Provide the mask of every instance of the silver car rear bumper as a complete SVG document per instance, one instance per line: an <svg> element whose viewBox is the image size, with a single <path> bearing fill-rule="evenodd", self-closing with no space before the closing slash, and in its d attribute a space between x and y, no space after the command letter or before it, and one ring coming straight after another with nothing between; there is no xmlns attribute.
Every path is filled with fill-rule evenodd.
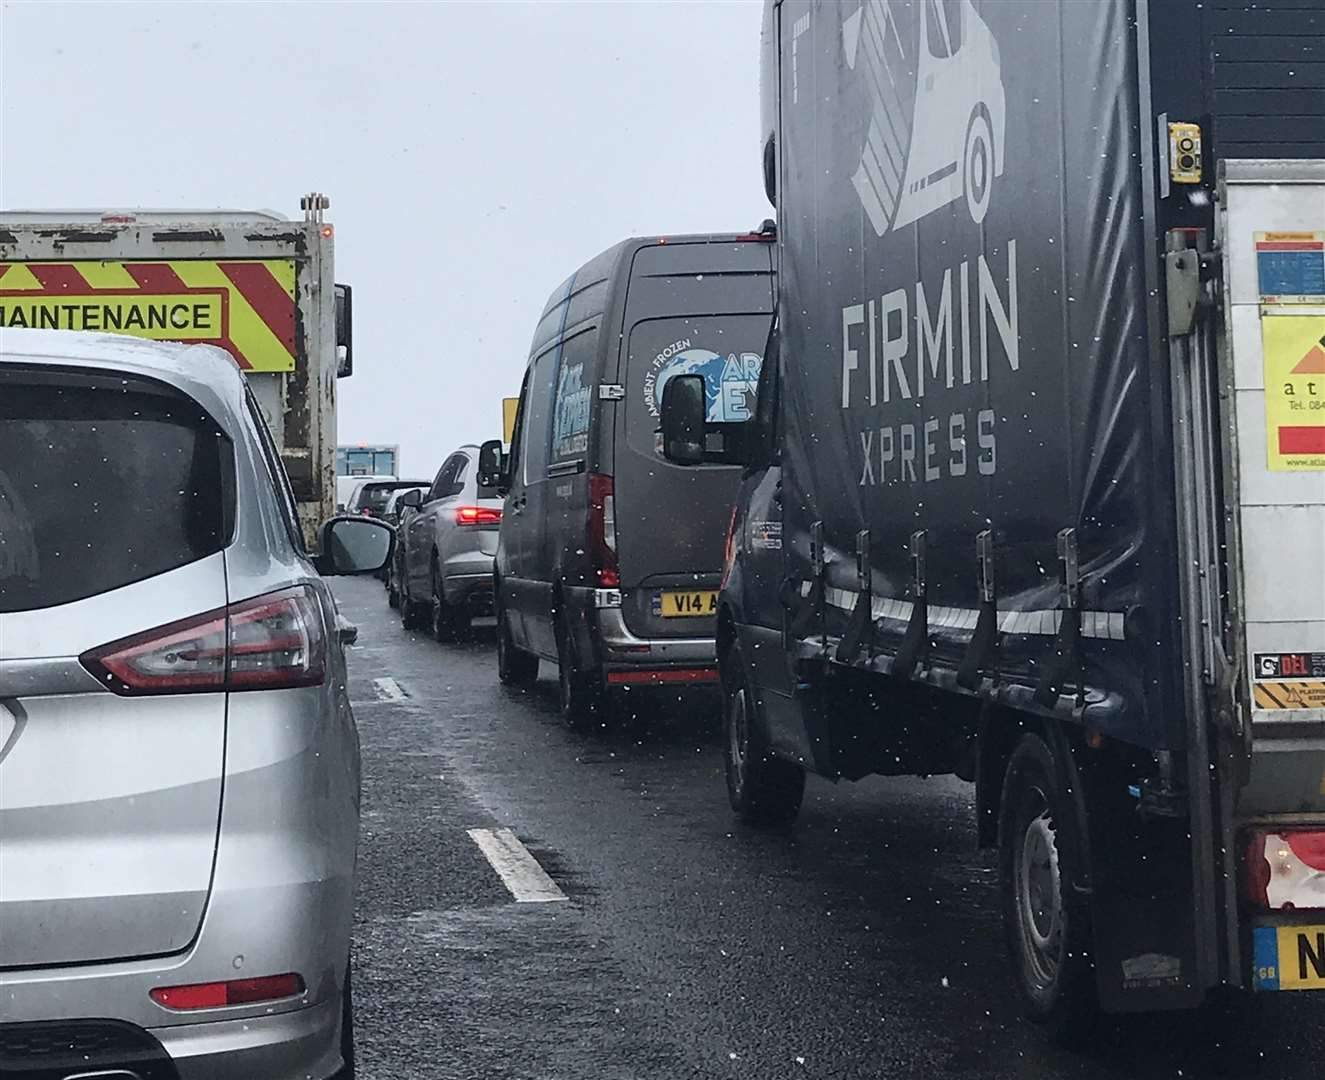
<svg viewBox="0 0 1325 1080"><path fill-rule="evenodd" d="M182 1080L234 1080L241 1077L275 1080L329 1079L340 1067L340 1000L335 999L292 1012L243 1020L226 1020L151 1030L173 1060Z"/></svg>

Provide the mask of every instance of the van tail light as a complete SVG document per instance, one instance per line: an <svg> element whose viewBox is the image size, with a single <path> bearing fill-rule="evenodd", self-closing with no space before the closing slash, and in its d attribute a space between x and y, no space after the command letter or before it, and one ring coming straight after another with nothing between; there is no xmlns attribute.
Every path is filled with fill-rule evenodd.
<svg viewBox="0 0 1325 1080"><path fill-rule="evenodd" d="M326 669L326 640L320 600L309 586L300 586L261 596L115 641L82 654L79 661L100 683L119 695L132 696L288 688L322 684Z"/></svg>
<svg viewBox="0 0 1325 1080"><path fill-rule="evenodd" d="M230 981L155 988L149 991L149 996L159 1005L172 1010L184 1011L251 1004L298 996L305 991L304 979L298 974L288 974Z"/></svg>
<svg viewBox="0 0 1325 1080"><path fill-rule="evenodd" d="M1243 834L1240 874L1242 899L1254 909L1264 911L1325 910L1325 829L1286 829L1278 832L1255 829Z"/></svg>
<svg viewBox="0 0 1325 1080"><path fill-rule="evenodd" d="M500 524L502 517L502 510L476 506L461 506L456 509L456 523L460 526L476 526Z"/></svg>
<svg viewBox="0 0 1325 1080"><path fill-rule="evenodd" d="M597 577L598 586L608 588L620 587L613 478L607 474L589 474L589 489L590 511L588 526L588 549Z"/></svg>

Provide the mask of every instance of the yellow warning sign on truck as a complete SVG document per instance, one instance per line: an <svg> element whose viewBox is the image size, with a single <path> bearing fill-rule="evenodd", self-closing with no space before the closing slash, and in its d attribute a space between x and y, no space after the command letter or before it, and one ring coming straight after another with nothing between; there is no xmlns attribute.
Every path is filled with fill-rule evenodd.
<svg viewBox="0 0 1325 1080"><path fill-rule="evenodd" d="M174 261L18 262L0 263L0 328L21 327L107 332L159 340L215 344L230 351L242 368L252 371L293 371L296 365L295 260L268 259L223 261L189 260Z"/></svg>
<svg viewBox="0 0 1325 1080"><path fill-rule="evenodd" d="M1325 312L1315 314L1279 313L1293 309L1266 309L1261 318L1264 362L1268 466L1271 471L1302 471L1325 470Z"/></svg>
<svg viewBox="0 0 1325 1080"><path fill-rule="evenodd" d="M1260 709L1281 709L1302 710L1325 709L1325 681L1292 680L1275 682L1260 681L1253 684L1254 707Z"/></svg>

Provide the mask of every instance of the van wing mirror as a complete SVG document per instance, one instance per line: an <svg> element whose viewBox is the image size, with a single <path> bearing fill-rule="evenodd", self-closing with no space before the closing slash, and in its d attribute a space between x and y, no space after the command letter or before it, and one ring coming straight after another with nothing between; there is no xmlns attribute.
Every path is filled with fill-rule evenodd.
<svg viewBox="0 0 1325 1080"><path fill-rule="evenodd" d="M701 464L704 460L704 433L707 411L706 379L699 375L676 375L667 381L664 387L661 414L664 458L675 463L687 465Z"/></svg>
<svg viewBox="0 0 1325 1080"><path fill-rule="evenodd" d="M663 457L676 464L695 465L707 463L741 465L746 464L747 453L746 448L753 422L711 422L707 420L707 385L703 376L688 374L671 377L664 386L661 412Z"/></svg>
<svg viewBox="0 0 1325 1080"><path fill-rule="evenodd" d="M477 479L480 486L502 489L509 487L508 466L508 456L503 453L501 440L488 440L481 445L478 460Z"/></svg>

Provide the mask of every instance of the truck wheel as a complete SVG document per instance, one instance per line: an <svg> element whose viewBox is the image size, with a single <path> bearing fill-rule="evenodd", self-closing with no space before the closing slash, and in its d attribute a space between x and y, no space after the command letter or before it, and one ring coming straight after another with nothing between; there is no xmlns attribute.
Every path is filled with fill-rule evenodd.
<svg viewBox="0 0 1325 1080"><path fill-rule="evenodd" d="M978 225L983 222L989 207L994 177L994 152L992 132L988 118L983 111L977 111L971 117L966 134L963 164L963 184L967 206L973 221Z"/></svg>
<svg viewBox="0 0 1325 1080"><path fill-rule="evenodd" d="M576 730L586 730L596 725L603 725L607 717L607 700L597 673L581 671L575 663L569 630L559 621L556 634L559 675L559 700L561 715L570 727Z"/></svg>
<svg viewBox="0 0 1325 1080"><path fill-rule="evenodd" d="M737 669L725 686L723 703L724 759L728 793L732 807L744 822L767 826L787 825L794 821L802 804L806 774L802 765L776 757L768 748L756 714L746 672L738 653L732 652L732 662Z"/></svg>
<svg viewBox="0 0 1325 1080"><path fill-rule="evenodd" d="M1057 781L1055 763L1049 747L1039 735L1026 734L1015 749L1005 775L999 825L1000 888L1005 930L1018 986L1030 1018L1048 1027L1058 1042L1078 1043L1093 1033L1098 1012L1088 903L1073 891L1072 882L1078 879L1078 870L1071 862L1076 846L1067 841L1066 830L1072 828L1068 799Z"/></svg>
<svg viewBox="0 0 1325 1080"><path fill-rule="evenodd" d="M430 612L432 637L440 643L452 643L460 639L468 628L468 612L457 608L447 602L444 591L444 582L438 567L434 563L431 574L431 595Z"/></svg>
<svg viewBox="0 0 1325 1080"><path fill-rule="evenodd" d="M539 657L518 648L514 643L505 611L499 605L497 617L497 659L499 680L506 685L521 687L533 686L537 679L539 666Z"/></svg>

